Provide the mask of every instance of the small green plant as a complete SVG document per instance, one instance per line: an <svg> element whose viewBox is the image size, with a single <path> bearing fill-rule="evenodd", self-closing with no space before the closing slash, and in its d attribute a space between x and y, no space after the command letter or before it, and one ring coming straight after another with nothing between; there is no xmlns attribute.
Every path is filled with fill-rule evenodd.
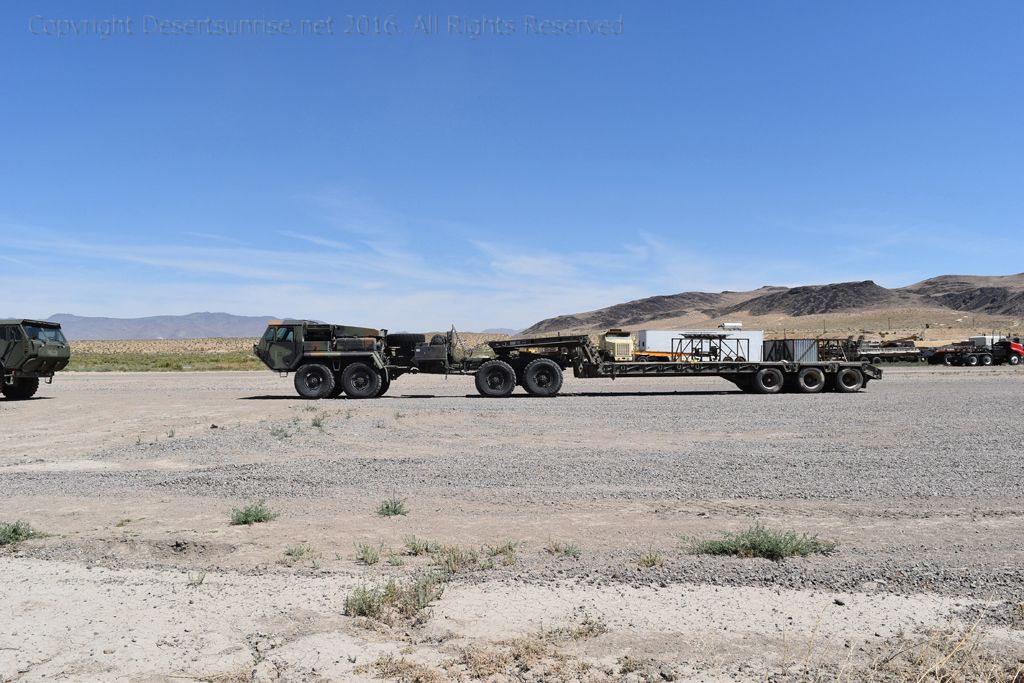
<svg viewBox="0 0 1024 683"><path fill-rule="evenodd" d="M599 617L592 617L589 613L584 613L582 619L579 623L556 630L553 634L566 636L575 640L584 640L602 635L610 630L605 621Z"/></svg>
<svg viewBox="0 0 1024 683"><path fill-rule="evenodd" d="M781 531L769 529L756 523L746 530L735 533L725 532L720 539L701 540L697 539L688 539L691 552L698 554L736 556L746 558L761 558L777 561L796 556L805 557L812 554L831 554L837 547L837 543L790 531Z"/></svg>
<svg viewBox="0 0 1024 683"><path fill-rule="evenodd" d="M167 436L169 438L174 438L175 434L175 430L173 428L168 431Z"/></svg>
<svg viewBox="0 0 1024 683"><path fill-rule="evenodd" d="M657 551L653 549L649 549L640 553L637 561L640 567L647 568L662 567L665 563L663 556Z"/></svg>
<svg viewBox="0 0 1024 683"><path fill-rule="evenodd" d="M275 426L270 428L270 434L276 438L282 439L289 438L290 434L286 428L279 426Z"/></svg>
<svg viewBox="0 0 1024 683"><path fill-rule="evenodd" d="M400 556L392 552L388 554L387 562L389 566L402 566L405 564L405 560Z"/></svg>
<svg viewBox="0 0 1024 683"><path fill-rule="evenodd" d="M435 551L431 553L431 563L439 567L448 575L469 571L486 570L495 569L495 556L489 556L486 551L482 554L476 550L463 548L456 545L442 546ZM514 562L514 555L510 561Z"/></svg>
<svg viewBox="0 0 1024 683"><path fill-rule="evenodd" d="M362 543L356 545L356 561L368 566L377 564L380 558L380 554L378 549L368 544Z"/></svg>
<svg viewBox="0 0 1024 683"><path fill-rule="evenodd" d="M18 520L12 523L0 523L0 546L9 545L14 545L28 539L41 537L41 534L32 530L31 526L26 522Z"/></svg>
<svg viewBox="0 0 1024 683"><path fill-rule="evenodd" d="M299 545L295 546L289 547L284 551L284 555L289 558L296 559L300 559L312 553L312 548L307 545Z"/></svg>
<svg viewBox="0 0 1024 683"><path fill-rule="evenodd" d="M349 409L345 411L345 419L348 420L352 419L353 415L353 410Z"/></svg>
<svg viewBox="0 0 1024 683"><path fill-rule="evenodd" d="M392 497L381 502L376 511L377 515L385 517L391 517L400 515L404 516L408 514L408 510L404 501L400 499Z"/></svg>
<svg viewBox="0 0 1024 683"><path fill-rule="evenodd" d="M398 420L404 417L405 417L405 415L399 411L395 411L394 416L396 420Z"/></svg>
<svg viewBox="0 0 1024 683"><path fill-rule="evenodd" d="M515 553L519 543L509 540L498 545L492 546L485 546L484 550L490 560L491 567L485 567L481 566L481 568L493 568L494 561L500 560L503 565L509 566L515 563Z"/></svg>
<svg viewBox="0 0 1024 683"><path fill-rule="evenodd" d="M231 513L231 525L251 525L257 523L268 522L278 517L278 513L271 511L262 500L243 508L234 508Z"/></svg>
<svg viewBox="0 0 1024 683"><path fill-rule="evenodd" d="M315 416L311 419L311 425L315 428L322 430L324 425L325 418L323 414Z"/></svg>
<svg viewBox="0 0 1024 683"><path fill-rule="evenodd" d="M434 541L419 539L414 536L408 536L404 538L405 554L413 556L421 556L435 553L440 550L440 545Z"/></svg>
<svg viewBox="0 0 1024 683"><path fill-rule="evenodd" d="M137 439L135 443L136 446L141 446L143 442L142 441L141 436L137 436Z"/></svg>
<svg viewBox="0 0 1024 683"><path fill-rule="evenodd" d="M354 588L346 598L344 605L344 614L348 616L356 616L374 618L381 616L384 605L382 588L361 585Z"/></svg>
<svg viewBox="0 0 1024 683"><path fill-rule="evenodd" d="M420 622L424 617L423 612L443 594L445 577L435 572L427 572L414 577L411 581L400 583L392 579L382 586L373 586L361 585L354 588L346 598L344 605L344 614L348 616L361 616L389 622L395 616Z"/></svg>
<svg viewBox="0 0 1024 683"><path fill-rule="evenodd" d="M641 671L644 667L643 662L636 658L627 655L619 658L617 662L619 669L619 673L623 674L627 674Z"/></svg>
<svg viewBox="0 0 1024 683"><path fill-rule="evenodd" d="M116 528L121 528L125 527L133 521L131 518L121 518L115 525Z"/></svg>
<svg viewBox="0 0 1024 683"><path fill-rule="evenodd" d="M204 583L206 576L206 571L194 572L196 573L190 572L188 574L188 586L193 588L198 587Z"/></svg>
<svg viewBox="0 0 1024 683"><path fill-rule="evenodd" d="M547 544L544 546L544 550L550 554L556 556L568 557L574 559L579 559L581 556L581 551L576 545L553 540L549 540Z"/></svg>

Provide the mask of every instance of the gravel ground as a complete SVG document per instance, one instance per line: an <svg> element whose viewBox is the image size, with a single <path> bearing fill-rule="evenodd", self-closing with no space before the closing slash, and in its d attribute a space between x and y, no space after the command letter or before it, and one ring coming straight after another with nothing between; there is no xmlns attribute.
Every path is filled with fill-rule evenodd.
<svg viewBox="0 0 1024 683"><path fill-rule="evenodd" d="M1019 654L1024 583L1024 538L1021 532L1024 436L1019 419L1024 371L1010 368L960 369L914 367L891 370L858 395L752 396L716 379L568 380L560 398L491 400L476 397L469 377L402 377L382 400L305 402L295 398L291 383L270 373L62 374L29 402L1 402L0 521L23 518L51 536L0 551L0 562L15 553L20 561L144 572L211 572L226 577L275 576L333 577L339 582L405 575L425 562L411 557L402 568L361 567L353 562L353 543L368 542L397 550L407 534L475 547L511 538L519 544L514 564L458 578L457 585L505 596L507 586L573 586L600 596L609 589L656 590L688 585L710 590L796 591L801 595L872 595L883 615L888 601L932 596L949 624L978 621L998 631L1000 642ZM755 521L839 541L835 554L781 562L697 557L688 552L688 539L742 529ZM282 515L272 523L244 529L225 524L230 507L263 498ZM766 626L760 647L733 641L723 671L740 680L753 652L780 646ZM639 652L659 638L619 625L609 637L624 652ZM385 521L372 513L378 501L392 495L407 500L409 515ZM317 562L282 563L283 550L303 542L317 548ZM553 539L579 545L581 559L555 558L543 549ZM642 570L635 559L643 550L657 550L665 565ZM690 650L689 666L709 663Z"/></svg>

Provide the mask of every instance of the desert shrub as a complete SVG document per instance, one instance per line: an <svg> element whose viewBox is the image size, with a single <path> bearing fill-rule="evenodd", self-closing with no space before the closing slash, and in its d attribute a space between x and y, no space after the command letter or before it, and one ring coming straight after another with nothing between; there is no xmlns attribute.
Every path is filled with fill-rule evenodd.
<svg viewBox="0 0 1024 683"><path fill-rule="evenodd" d="M404 500L395 498L391 498L381 502L376 511L379 516L390 517L409 514Z"/></svg>
<svg viewBox="0 0 1024 683"><path fill-rule="evenodd" d="M12 523L0 523L0 546L9 545L13 545L26 540L40 535L33 531L30 525L26 522L18 520Z"/></svg>
<svg viewBox="0 0 1024 683"><path fill-rule="evenodd" d="M804 534L798 534L794 531L782 531L769 529L759 524L755 524L744 531L733 533L727 532L719 539L689 539L691 551L697 554L737 556L747 558L761 558L777 561L796 556L805 557L812 554L829 554L836 549L837 543Z"/></svg>
<svg viewBox="0 0 1024 683"><path fill-rule="evenodd" d="M236 508L231 511L231 525L251 525L257 523L261 523L270 521L278 517L278 513L271 511L262 500L242 508Z"/></svg>

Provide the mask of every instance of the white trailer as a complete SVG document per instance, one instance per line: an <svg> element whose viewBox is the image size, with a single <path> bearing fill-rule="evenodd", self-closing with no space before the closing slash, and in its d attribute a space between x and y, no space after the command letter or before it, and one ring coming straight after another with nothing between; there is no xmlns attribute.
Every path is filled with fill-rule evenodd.
<svg viewBox="0 0 1024 683"><path fill-rule="evenodd" d="M637 332L637 356L664 357L673 355L720 356L720 360L740 360L750 362L762 362L764 333L759 330L713 329L715 330L641 330Z"/></svg>

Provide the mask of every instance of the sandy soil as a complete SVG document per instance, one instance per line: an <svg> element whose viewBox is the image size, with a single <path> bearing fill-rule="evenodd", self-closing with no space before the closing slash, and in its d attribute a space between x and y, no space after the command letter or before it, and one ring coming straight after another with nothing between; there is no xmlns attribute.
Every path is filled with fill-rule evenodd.
<svg viewBox="0 0 1024 683"><path fill-rule="evenodd" d="M26 520L47 536L0 548L0 681L12 680L673 680L799 680L801 676L911 681L932 661L909 661L900 649L923 653L948 635L968 631L986 665L1012 668L1024 654L1024 550L1019 406L1024 372L1009 368L961 369L919 367L894 370L859 395L748 396L715 379L604 381L568 380L561 398L488 400L475 396L470 378L404 377L379 401L300 401L287 380L269 373L63 374L34 401L0 403L0 521ZM513 540L516 552L493 567L457 573L422 622L383 623L343 615L350 590L430 570L430 558L400 555L407 535L479 550ZM836 540L837 553L779 562L695 556L687 539L744 529L754 521ZM261 498L281 516L263 525L231 526L230 510ZM381 519L374 509L391 495L406 500L408 515ZM382 562L368 567L354 561L358 542L381 548ZM549 554L552 540L579 547L579 559ZM656 552L663 566L640 568L638 556ZM309 549L301 558L285 556L297 546Z"/></svg>

